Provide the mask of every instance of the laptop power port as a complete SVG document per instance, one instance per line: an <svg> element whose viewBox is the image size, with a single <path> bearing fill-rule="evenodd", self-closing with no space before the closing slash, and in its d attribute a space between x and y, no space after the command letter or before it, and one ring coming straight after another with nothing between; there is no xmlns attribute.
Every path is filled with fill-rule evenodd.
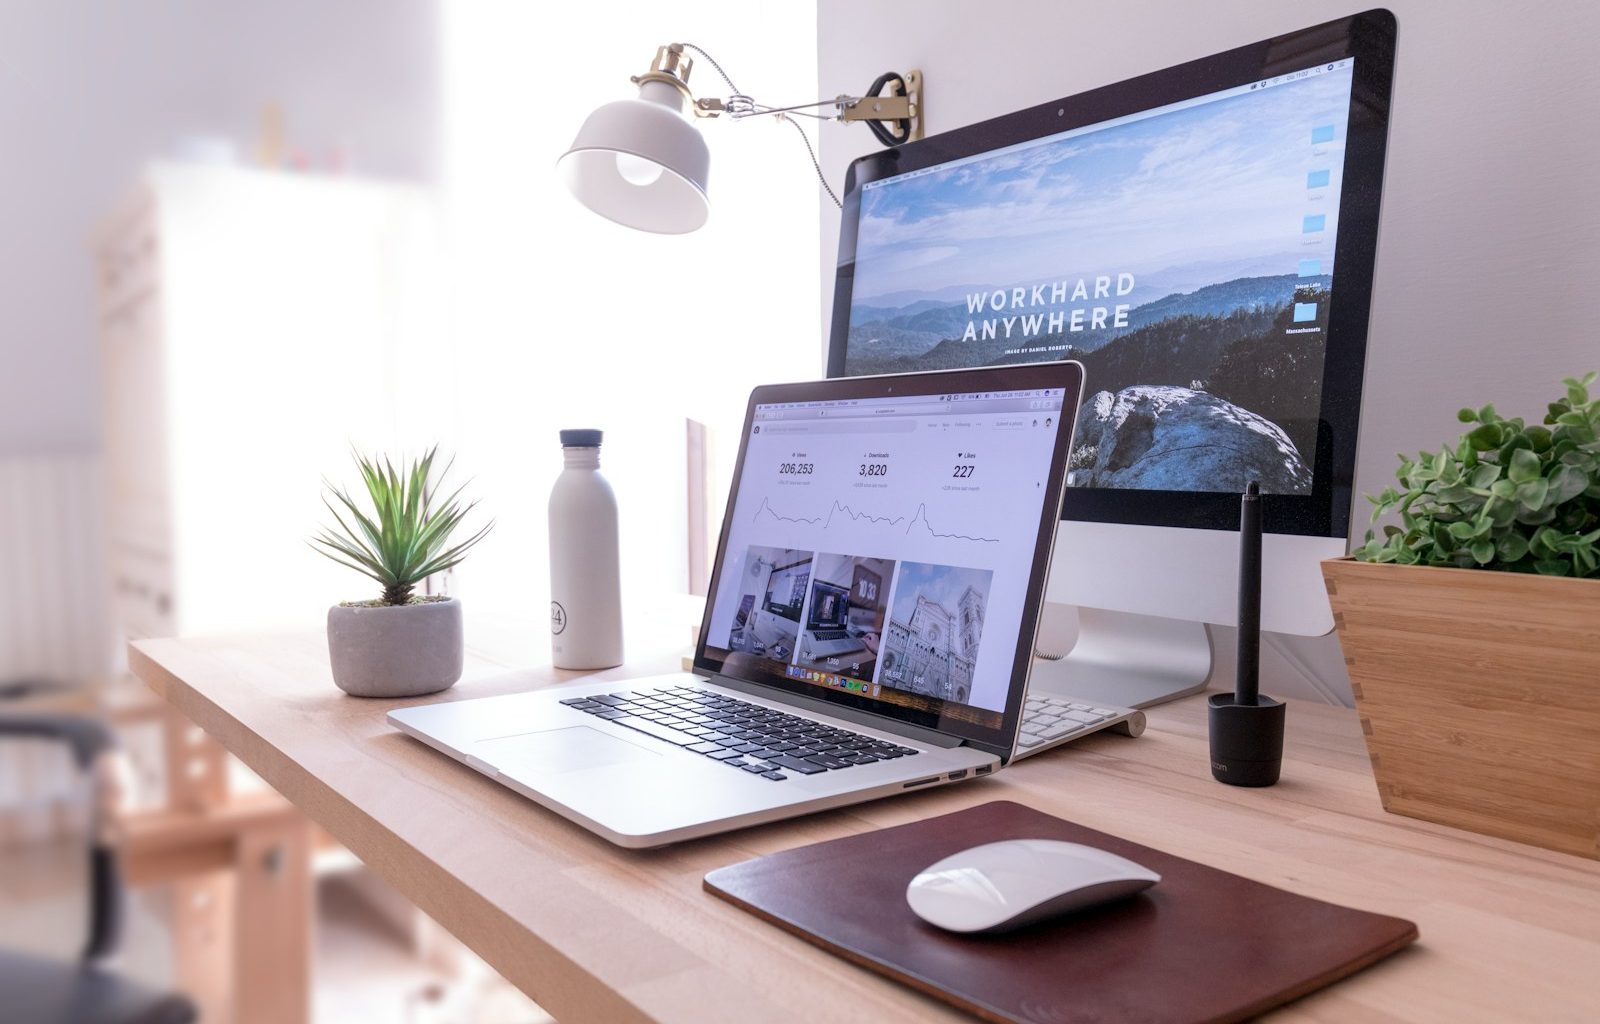
<svg viewBox="0 0 1600 1024"><path fill-rule="evenodd" d="M966 778L968 774L967 770L963 769L950 773L948 776L949 781L957 781Z"/></svg>
<svg viewBox="0 0 1600 1024"><path fill-rule="evenodd" d="M902 788L908 789L935 783L940 780L937 776L905 783Z"/></svg>

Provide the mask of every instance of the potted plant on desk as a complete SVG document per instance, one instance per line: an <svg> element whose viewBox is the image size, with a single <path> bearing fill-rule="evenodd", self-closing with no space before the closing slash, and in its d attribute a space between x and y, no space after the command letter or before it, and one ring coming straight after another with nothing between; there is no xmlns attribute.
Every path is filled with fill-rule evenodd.
<svg viewBox="0 0 1600 1024"><path fill-rule="evenodd" d="M351 695L373 697L410 697L444 690L458 681L463 669L463 640L460 602L451 597L415 595L414 588L428 576L454 567L491 528L492 522L457 544L450 544L453 533L476 503L461 504L459 488L446 499L437 500L432 472L436 447L401 473L388 461L355 456L373 509L368 515L344 489L327 485L338 505L324 497L338 529L325 528L311 541L317 551L372 578L383 587L376 600L344 602L329 609L327 627L331 666L336 684ZM449 469L448 463L438 476L441 482Z"/></svg>
<svg viewBox="0 0 1600 1024"><path fill-rule="evenodd" d="M1501 417L1491 405L1458 414L1471 428L1456 444L1400 462L1397 486L1375 497L1374 519L1398 516L1346 559L1324 562L1324 574L1382 802L1390 811L1600 859L1600 427L1600 399L1589 398L1592 375L1564 381L1567 390L1538 425Z"/></svg>

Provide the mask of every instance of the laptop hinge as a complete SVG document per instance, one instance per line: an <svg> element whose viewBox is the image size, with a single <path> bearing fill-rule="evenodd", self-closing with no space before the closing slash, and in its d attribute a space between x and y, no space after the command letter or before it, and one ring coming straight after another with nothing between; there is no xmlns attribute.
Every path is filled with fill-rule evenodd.
<svg viewBox="0 0 1600 1024"><path fill-rule="evenodd" d="M954 748L962 745L964 740L934 730L898 722L880 716L809 697L791 693L772 687L719 674L712 674L710 680L721 686L807 711L846 720L933 746L944 748Z"/></svg>

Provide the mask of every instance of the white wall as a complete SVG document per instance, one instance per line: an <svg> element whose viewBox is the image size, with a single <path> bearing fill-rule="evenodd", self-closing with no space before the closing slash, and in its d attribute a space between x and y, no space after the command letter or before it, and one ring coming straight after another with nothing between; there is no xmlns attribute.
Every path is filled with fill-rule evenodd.
<svg viewBox="0 0 1600 1024"><path fill-rule="evenodd" d="M1600 194L1592 181L1600 155L1600 68L1594 60L1594 40L1600 37L1600 6L1581 1L1508 3L1394 0L1399 45L1358 457L1357 494L1377 493L1392 476L1395 452L1432 448L1457 434L1456 409L1493 400L1503 413L1539 417L1564 376L1600 368L1600 347L1593 329L1594 282L1600 275ZM881 70L918 67L926 74L927 130L942 131L1358 11L1360 6L1315 0L1290 5L1262 0L1154 0L1117 4L1031 0L995 0L977 7L928 7L919 18L884 0L819 0L819 77L823 92L862 88ZM1315 692L1348 693L1337 645L1332 639L1287 645ZM822 162L832 180L841 182L849 160L874 147L863 132L825 136ZM822 217L822 323L830 316L838 217L825 210ZM1365 534L1367 505L1358 499L1353 536Z"/></svg>
<svg viewBox="0 0 1600 1024"><path fill-rule="evenodd" d="M90 248L93 231L133 186L147 161L176 154L182 139L203 136L233 139L242 158L249 159L268 103L281 110L285 142L324 169L336 147L350 170L382 177L427 180L436 176L438 120L437 0L273 0L153 0L110 4L93 0L0 3L0 260L0 493L0 539L0 575L22 597L0 603L0 678L26 673L77 679L106 671L109 599L100 523L101 375L94 268ZM71 491L40 485L65 474L84 483ZM51 499L74 503L52 512Z"/></svg>
<svg viewBox="0 0 1600 1024"><path fill-rule="evenodd" d="M89 244L92 230L151 158L168 157L184 136L228 135L249 154L266 103L283 108L289 142L310 145L318 158L337 142L353 152L358 170L378 177L438 180L451 216L456 317L438 341L455 347L459 375L438 374L428 422L455 420L437 439L462 457L457 472L500 525L457 580L471 607L512 606L545 617L545 500L560 463L556 427L595 424L608 430L606 465L622 496L626 562L646 584L681 590L686 571L683 416L691 415L734 432L751 384L815 374L816 186L809 160L792 128L762 120L705 123L712 151L712 221L692 237L662 238L624 230L576 207L554 173L554 163L594 105L635 93L627 77L645 70L659 43L685 39L709 48L746 91L777 102L815 99L815 5L791 4L752 20L745 5L724 0L687 10L637 0L580 9L509 0L441 4L434 0L274 0L154 0L134 5L62 1L0 5L0 135L12 143L0 168L0 452L96 452L100 446L99 354ZM711 67L700 67L693 84L707 95L727 95Z"/></svg>
<svg viewBox="0 0 1600 1024"><path fill-rule="evenodd" d="M0 138L6 140L0 182L0 454L88 453L99 449L98 343L88 242L92 229L151 157L171 156L182 137L200 135L232 137L249 153L264 105L275 102L283 112L288 141L302 145L320 162L335 145L347 149L359 170L387 177L428 178L434 173L438 110L436 0L272 0L151 0L132 4L79 0L0 3Z"/></svg>
<svg viewBox="0 0 1600 1024"><path fill-rule="evenodd" d="M561 463L556 431L563 427L599 427L606 432L601 466L618 493L625 594L687 592L684 417L720 428L719 477L729 473L749 389L759 383L814 376L817 183L795 129L766 119L698 121L711 152L709 222L689 235L663 236L622 228L581 207L564 188L555 168L586 116L602 103L638 96L628 77L645 72L661 43L697 43L716 58L744 91L775 105L813 100L815 7L801 3L774 6L753 21L746 3L728 0L676 6L637 0L578 7L487 0L446 7L446 197L452 227L463 471L497 523L494 534L458 569L458 591L469 608L516 608L542 630L548 607L546 506ZM699 96L729 94L712 67L698 60L689 83ZM628 634L638 637L646 624L630 617Z"/></svg>

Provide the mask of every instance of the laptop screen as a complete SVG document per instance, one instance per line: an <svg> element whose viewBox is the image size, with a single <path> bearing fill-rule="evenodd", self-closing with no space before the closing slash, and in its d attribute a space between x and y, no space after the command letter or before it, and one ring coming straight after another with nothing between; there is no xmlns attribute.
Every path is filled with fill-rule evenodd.
<svg viewBox="0 0 1600 1024"><path fill-rule="evenodd" d="M1024 678L1038 596L1030 597L1030 583L1041 589L1062 486L1051 474L1061 468L1079 395L1076 366L1056 370L1011 368L794 385L811 393L798 397L782 387L758 390L753 398L721 544L697 666L748 681L764 682L920 724L980 737L1001 732L1013 693Z"/></svg>

